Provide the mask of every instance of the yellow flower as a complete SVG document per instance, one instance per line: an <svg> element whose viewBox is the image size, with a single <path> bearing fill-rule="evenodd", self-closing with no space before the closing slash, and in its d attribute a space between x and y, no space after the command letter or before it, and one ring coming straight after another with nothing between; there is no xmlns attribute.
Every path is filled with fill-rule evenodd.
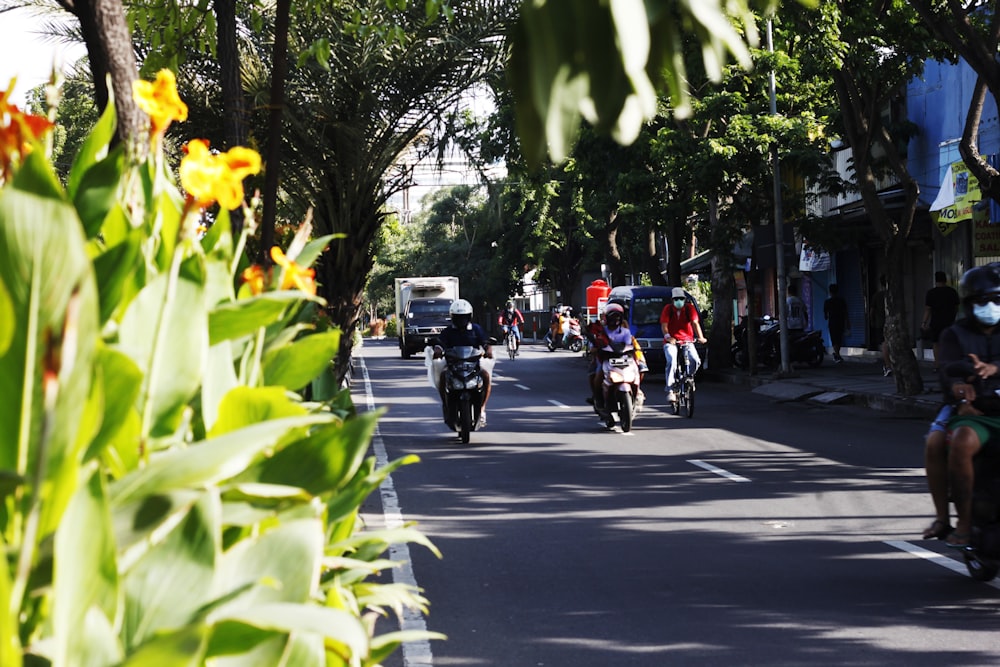
<svg viewBox="0 0 1000 667"><path fill-rule="evenodd" d="M151 134L155 137L159 137L164 134L172 121L186 121L188 114L188 109L177 93L175 75L170 69L163 69L158 72L155 82L139 80L133 82L133 97L140 108L150 116L151 122Z"/></svg>
<svg viewBox="0 0 1000 667"><path fill-rule="evenodd" d="M244 283L248 284L253 295L258 295L263 293L265 285L265 272L261 266L254 264L249 267L242 272L241 277Z"/></svg>
<svg viewBox="0 0 1000 667"><path fill-rule="evenodd" d="M316 295L316 285L314 279L315 273L314 269L304 269L288 258L278 246L273 246L270 253L272 260L283 268L280 289L285 290L295 287L311 295Z"/></svg>
<svg viewBox="0 0 1000 667"><path fill-rule="evenodd" d="M230 210L237 208L243 200L243 179L260 171L261 164L260 155L251 149L236 147L223 154L213 154L210 150L208 140L196 139L187 143L184 149L186 154L180 165L180 177L182 186L200 207L206 207L217 201L223 207Z"/></svg>

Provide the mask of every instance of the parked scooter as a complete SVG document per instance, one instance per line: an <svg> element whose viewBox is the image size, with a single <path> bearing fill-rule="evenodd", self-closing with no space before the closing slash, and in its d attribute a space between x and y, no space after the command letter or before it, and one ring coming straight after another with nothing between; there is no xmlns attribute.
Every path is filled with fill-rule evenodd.
<svg viewBox="0 0 1000 667"><path fill-rule="evenodd" d="M446 422L453 430L457 431L463 443L469 443L471 432L475 430L479 421L486 388L480 372L481 362L484 352L482 348L465 346L446 349L444 357L446 364L442 380L445 384L445 407L448 417Z"/></svg>
<svg viewBox="0 0 1000 667"><path fill-rule="evenodd" d="M583 349L585 342L579 320L575 318L572 318L567 321L566 330L558 343L553 340L551 332L544 339L548 349L551 352L557 349L563 349L571 351L575 353L579 352Z"/></svg>
<svg viewBox="0 0 1000 667"><path fill-rule="evenodd" d="M605 422L608 429L613 429L617 423L623 432L629 432L642 404L641 396L639 368L634 358L634 352L631 345L627 346L621 343L611 344L610 351L605 347L604 378L604 406L595 405L595 411Z"/></svg>
<svg viewBox="0 0 1000 667"><path fill-rule="evenodd" d="M789 362L794 363L804 363L811 367L821 366L826 353L821 331L817 331L798 332L789 334ZM769 315L755 320L758 325L756 359L758 364L770 368L777 368L781 363L780 346L780 330L778 321ZM734 329L735 340L731 348L732 361L735 366L745 369L749 367L749 356L747 324L746 317Z"/></svg>

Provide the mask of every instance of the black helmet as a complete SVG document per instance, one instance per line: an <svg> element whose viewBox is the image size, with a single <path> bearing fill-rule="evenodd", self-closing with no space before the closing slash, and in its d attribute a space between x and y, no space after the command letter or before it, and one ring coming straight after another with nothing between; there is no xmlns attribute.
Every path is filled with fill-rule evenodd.
<svg viewBox="0 0 1000 667"><path fill-rule="evenodd" d="M960 290L964 309L967 317L972 317L972 302L979 297L1000 294L1000 263L989 263L991 264L970 269L964 273L960 281Z"/></svg>

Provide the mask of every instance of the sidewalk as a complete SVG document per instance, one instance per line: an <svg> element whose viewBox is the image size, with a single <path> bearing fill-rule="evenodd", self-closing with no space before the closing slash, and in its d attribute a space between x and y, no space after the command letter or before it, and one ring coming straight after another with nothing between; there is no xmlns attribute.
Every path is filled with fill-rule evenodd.
<svg viewBox="0 0 1000 667"><path fill-rule="evenodd" d="M761 369L753 376L741 369L704 369L702 373L708 382L723 382L748 386L756 393L760 393L781 401L810 401L827 404L852 404L868 408L932 419L937 413L942 403L940 383L930 361L919 361L925 391L918 396L906 397L898 395L894 378L882 376L881 356L876 353L856 349L843 352L844 363L835 364L829 355L818 369L796 364L790 376L782 377L777 373Z"/></svg>

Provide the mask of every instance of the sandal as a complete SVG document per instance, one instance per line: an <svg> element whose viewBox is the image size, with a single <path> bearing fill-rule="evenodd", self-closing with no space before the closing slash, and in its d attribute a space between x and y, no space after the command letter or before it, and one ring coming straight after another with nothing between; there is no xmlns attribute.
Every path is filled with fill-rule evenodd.
<svg viewBox="0 0 1000 667"><path fill-rule="evenodd" d="M922 536L923 539L945 539L952 533L953 529L948 521L940 519L935 519L929 527L924 530Z"/></svg>
<svg viewBox="0 0 1000 667"><path fill-rule="evenodd" d="M970 547L970 533L963 533L953 532L946 538L945 542L946 546L958 549L966 549Z"/></svg>

